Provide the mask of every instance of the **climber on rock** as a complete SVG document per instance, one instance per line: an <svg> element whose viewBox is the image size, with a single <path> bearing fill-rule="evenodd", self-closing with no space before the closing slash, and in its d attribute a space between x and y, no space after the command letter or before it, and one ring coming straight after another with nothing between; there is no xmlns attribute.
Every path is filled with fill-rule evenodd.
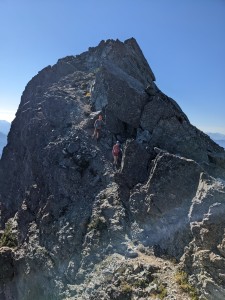
<svg viewBox="0 0 225 300"><path fill-rule="evenodd" d="M94 132L92 136L92 138L95 138L95 136L97 141L98 141L100 136L100 132L102 127L104 124L104 122L102 118L102 115L99 115L98 120L97 118L94 124Z"/></svg>
<svg viewBox="0 0 225 300"><path fill-rule="evenodd" d="M112 153L114 161L113 160L113 164L116 168L117 166L118 168L119 158L122 154L122 151L121 146L119 141L118 140L114 146L113 145Z"/></svg>

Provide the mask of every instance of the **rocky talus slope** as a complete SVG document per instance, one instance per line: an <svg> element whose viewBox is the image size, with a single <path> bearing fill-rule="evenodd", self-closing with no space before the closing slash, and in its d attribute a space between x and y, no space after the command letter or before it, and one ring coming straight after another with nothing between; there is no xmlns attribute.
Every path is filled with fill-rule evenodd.
<svg viewBox="0 0 225 300"><path fill-rule="evenodd" d="M131 38L124 42L107 40L79 55L66 57L40 71L26 86L0 162L0 209L1 213L0 250L0 300L91 300L204 299L225 299L225 237L224 233L225 193L225 151L205 134L190 124L189 120L175 101L161 92L155 83L155 77L135 39ZM111 149L117 139L124 146L121 167L113 169ZM92 138L94 121L101 112L105 121L99 142Z"/></svg>

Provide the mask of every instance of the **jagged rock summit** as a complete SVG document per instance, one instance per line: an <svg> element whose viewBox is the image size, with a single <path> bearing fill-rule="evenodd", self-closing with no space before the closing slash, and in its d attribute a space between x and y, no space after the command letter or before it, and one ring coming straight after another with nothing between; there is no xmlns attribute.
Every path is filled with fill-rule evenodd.
<svg viewBox="0 0 225 300"><path fill-rule="evenodd" d="M155 77L135 39L131 38L123 42L116 40L107 40L79 55L66 57L40 71L26 86L0 162L0 195L1 209L0 262L4 266L0 279L0 299L34 300L65 299L156 299L192 299L183 292L175 281L176 270L183 270L194 288L190 291L202 299L225 299L225 244L224 229L225 195L225 150L191 124L177 103L160 91L155 82ZM113 145L118 139L123 146L123 158L119 169L113 170L111 151ZM101 112L105 122L98 143L92 138L94 121ZM180 263L173 265L168 258L173 258Z"/></svg>

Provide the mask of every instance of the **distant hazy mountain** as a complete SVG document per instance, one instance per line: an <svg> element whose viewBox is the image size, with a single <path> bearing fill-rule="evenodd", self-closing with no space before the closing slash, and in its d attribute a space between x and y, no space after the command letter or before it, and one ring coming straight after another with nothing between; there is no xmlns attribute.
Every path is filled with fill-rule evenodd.
<svg viewBox="0 0 225 300"><path fill-rule="evenodd" d="M225 149L225 140L215 140L215 142Z"/></svg>
<svg viewBox="0 0 225 300"><path fill-rule="evenodd" d="M4 120L0 120L0 158L2 154L2 151L4 147L7 143L7 135L10 129L11 124L8 122Z"/></svg>
<svg viewBox="0 0 225 300"><path fill-rule="evenodd" d="M10 129L11 123L8 122L4 120L0 120L0 132L5 133L3 134L7 135Z"/></svg>
<svg viewBox="0 0 225 300"><path fill-rule="evenodd" d="M212 140L213 140L222 147L225 148L225 135L220 133L214 133L206 132L207 136L208 134Z"/></svg>
<svg viewBox="0 0 225 300"><path fill-rule="evenodd" d="M0 158L2 154L2 151L7 142L7 135L3 134L5 133L0 132Z"/></svg>

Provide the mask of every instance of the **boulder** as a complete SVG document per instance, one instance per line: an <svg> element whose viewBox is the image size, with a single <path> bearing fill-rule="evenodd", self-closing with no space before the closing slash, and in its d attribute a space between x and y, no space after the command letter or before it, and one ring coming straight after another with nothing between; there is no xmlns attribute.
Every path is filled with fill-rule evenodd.
<svg viewBox="0 0 225 300"><path fill-rule="evenodd" d="M123 156L121 167L121 173L125 181L130 188L138 183L142 183L146 180L147 180L149 170L148 169L148 164L150 156L146 149L136 142L137 141L132 140L128 140L125 146Z"/></svg>

